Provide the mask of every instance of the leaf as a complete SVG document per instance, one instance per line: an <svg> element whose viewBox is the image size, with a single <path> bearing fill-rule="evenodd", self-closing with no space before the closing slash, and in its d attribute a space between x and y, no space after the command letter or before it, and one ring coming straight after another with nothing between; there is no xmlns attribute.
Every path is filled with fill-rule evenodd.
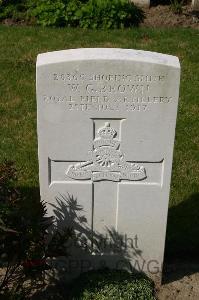
<svg viewBox="0 0 199 300"><path fill-rule="evenodd" d="M1 225L0 226L0 230L1 230L8 233L16 233L14 234L19 233L15 230L13 230Z"/></svg>

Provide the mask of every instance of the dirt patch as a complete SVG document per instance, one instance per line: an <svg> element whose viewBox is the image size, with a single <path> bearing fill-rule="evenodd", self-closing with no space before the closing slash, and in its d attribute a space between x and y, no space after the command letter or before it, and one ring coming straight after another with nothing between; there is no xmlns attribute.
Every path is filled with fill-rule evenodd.
<svg viewBox="0 0 199 300"><path fill-rule="evenodd" d="M158 28L162 27L166 28L181 27L187 28L187 27L191 28L195 28L199 29L199 12L193 12L191 6L189 5L183 6L183 10L182 14L175 14L172 10L170 5L157 5L159 6L152 7L148 9L144 9L145 15L146 17L144 21L141 25L141 27L147 27Z"/></svg>
<svg viewBox="0 0 199 300"><path fill-rule="evenodd" d="M186 263L179 262L167 265L164 277L164 281L162 286L159 289L156 296L158 300L199 300L199 263Z"/></svg>

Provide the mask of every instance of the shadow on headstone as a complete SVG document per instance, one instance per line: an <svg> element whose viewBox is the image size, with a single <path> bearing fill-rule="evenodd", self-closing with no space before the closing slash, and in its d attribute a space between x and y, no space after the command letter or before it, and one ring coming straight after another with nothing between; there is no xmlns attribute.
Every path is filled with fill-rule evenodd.
<svg viewBox="0 0 199 300"><path fill-rule="evenodd" d="M66 246L66 257L60 257L64 267L61 271L57 271L58 278L64 275L67 271L67 265L70 272L74 269L93 269L89 262L85 258L81 263L76 261L72 258L71 251L78 250L79 256L87 254L92 260L97 256L92 254L92 247L87 240L93 240L93 247L96 251L105 246L106 253L108 257L118 260L125 266L127 270L133 271L129 261L128 248L124 245L118 248L119 242L122 236L113 229L107 228L107 236L103 236L96 232L92 233L88 225L82 208L74 197L69 195L57 195L54 210L57 227L62 228L66 227L72 229L74 234L74 241L70 240ZM199 242L199 193L193 193L186 199L179 204L169 209L168 216L167 235L165 253L165 259L163 277L163 283L167 283L180 279L185 276L199 272L199 260L198 256ZM37 205L40 201L39 188L35 187L31 188L18 187L26 199L30 199L31 204L26 200L27 208L34 207L29 213L37 214ZM132 247L135 257L141 257L142 252L139 248ZM52 227L51 234L56 231L56 227ZM67 263L66 258L71 259L69 266ZM108 236L112 243L107 243ZM56 277L51 276L52 282Z"/></svg>
<svg viewBox="0 0 199 300"><path fill-rule="evenodd" d="M169 0L151 0L150 3L150 7L154 7L160 5L170 5L171 3L171 1Z"/></svg>
<svg viewBox="0 0 199 300"><path fill-rule="evenodd" d="M65 244L65 255L52 258L50 260L51 269L53 270L50 276L52 280L64 280L68 281L76 277L80 274L91 270L107 268L114 269L124 269L131 272L138 272L130 262L129 258L133 256L135 259L136 268L137 266L139 270L139 265L142 258L142 251L135 245L134 241L119 233L113 228L106 228L106 234L101 234L89 227L84 212L83 207L79 205L77 199L72 195L63 195L61 194L56 197L56 204L50 204L53 208L53 214L55 217L55 225L51 227L50 235L52 239L57 230L63 233L70 229L70 235ZM140 264L140 272L142 271L142 267Z"/></svg>

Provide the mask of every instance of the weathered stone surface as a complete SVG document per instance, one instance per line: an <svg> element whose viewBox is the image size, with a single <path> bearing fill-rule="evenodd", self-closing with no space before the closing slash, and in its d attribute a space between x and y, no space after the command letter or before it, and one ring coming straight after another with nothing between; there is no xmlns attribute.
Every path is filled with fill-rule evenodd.
<svg viewBox="0 0 199 300"><path fill-rule="evenodd" d="M42 54L38 55L37 66L38 139L39 145L39 165L41 198L48 202L48 211L50 215L55 215L58 226L72 226L78 235L77 242L67 246L72 255L63 264L67 275L71 277L79 272L104 266L115 268L137 269L145 272L156 281L160 280L163 260L171 173L180 76L180 68L178 59L172 56L150 52L122 49L76 49Z"/></svg>

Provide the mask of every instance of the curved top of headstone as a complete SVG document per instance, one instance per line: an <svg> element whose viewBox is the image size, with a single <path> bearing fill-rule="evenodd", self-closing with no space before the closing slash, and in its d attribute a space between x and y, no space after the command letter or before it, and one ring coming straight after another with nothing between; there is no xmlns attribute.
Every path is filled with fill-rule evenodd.
<svg viewBox="0 0 199 300"><path fill-rule="evenodd" d="M150 63L155 64L167 65L171 67L180 68L179 59L175 56L163 54L155 52L146 51L140 50L124 49L116 48L81 48L79 49L74 49L58 51L43 53L38 55L37 60L37 66L40 66L48 64L61 63L67 61L95 60L122 60L142 62Z"/></svg>

